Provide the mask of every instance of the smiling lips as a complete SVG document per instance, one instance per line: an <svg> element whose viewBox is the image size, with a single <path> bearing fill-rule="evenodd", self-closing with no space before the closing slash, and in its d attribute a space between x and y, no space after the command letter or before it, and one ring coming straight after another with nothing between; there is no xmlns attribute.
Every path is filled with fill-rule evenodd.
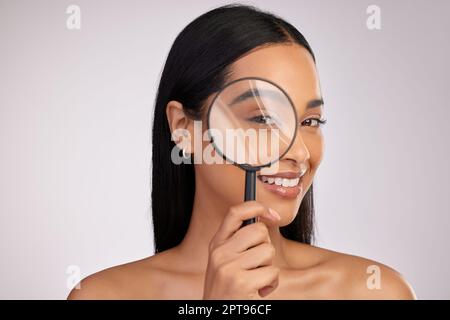
<svg viewBox="0 0 450 320"><path fill-rule="evenodd" d="M296 198L302 191L302 177L304 173L302 175L298 172L285 172L283 173L279 173L275 175L259 175L258 178L262 183L267 190L272 192L284 198Z"/></svg>

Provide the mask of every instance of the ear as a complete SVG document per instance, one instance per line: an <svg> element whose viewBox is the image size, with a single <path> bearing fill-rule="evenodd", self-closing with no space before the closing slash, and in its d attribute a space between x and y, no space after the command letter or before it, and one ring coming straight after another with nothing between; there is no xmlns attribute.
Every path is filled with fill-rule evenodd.
<svg viewBox="0 0 450 320"><path fill-rule="evenodd" d="M192 150L191 141L190 137L192 137L193 132L193 121L185 114L183 110L183 106L180 102L173 100L168 102L166 109L166 113L167 119L172 136L174 141L180 148L187 147L187 152L191 152L189 151ZM181 141L181 133L185 133L184 137L188 137L188 140Z"/></svg>

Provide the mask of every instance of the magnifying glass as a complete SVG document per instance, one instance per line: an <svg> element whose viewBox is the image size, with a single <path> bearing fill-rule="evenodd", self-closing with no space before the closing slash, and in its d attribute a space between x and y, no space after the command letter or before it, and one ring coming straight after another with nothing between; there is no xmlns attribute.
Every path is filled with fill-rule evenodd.
<svg viewBox="0 0 450 320"><path fill-rule="evenodd" d="M227 161L245 170L245 186L244 201L255 200L256 190L256 172L265 167L269 167L286 154L293 143L297 132L297 116L293 102L287 94L280 86L269 80L257 77L246 77L229 82L215 96L209 107L207 115L207 123L210 140L217 153ZM243 222L243 226L256 222L256 218L252 218Z"/></svg>

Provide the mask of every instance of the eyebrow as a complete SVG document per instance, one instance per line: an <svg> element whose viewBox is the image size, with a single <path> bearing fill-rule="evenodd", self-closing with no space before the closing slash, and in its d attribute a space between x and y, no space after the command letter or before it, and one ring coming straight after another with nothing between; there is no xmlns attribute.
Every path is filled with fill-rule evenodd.
<svg viewBox="0 0 450 320"><path fill-rule="evenodd" d="M322 98L317 99L311 100L307 103L306 109L314 108L316 107L323 106L324 104L324 102Z"/></svg>
<svg viewBox="0 0 450 320"><path fill-rule="evenodd" d="M279 101L281 101L279 92L271 90L263 90L259 89L255 90L253 89L249 89L244 92L238 96L233 99L230 104L230 107L247 99L256 96L262 96L260 95L276 97L274 98ZM306 109L309 109L321 106L325 105L324 104L323 98L317 98L319 99L314 99L309 101L306 106Z"/></svg>
<svg viewBox="0 0 450 320"><path fill-rule="evenodd" d="M277 98L277 100L280 100L279 94L277 91L260 89L249 89L244 92L236 97L231 101L230 106L232 106L245 100L249 98L251 98L255 96L262 96L260 95L267 96L271 96Z"/></svg>

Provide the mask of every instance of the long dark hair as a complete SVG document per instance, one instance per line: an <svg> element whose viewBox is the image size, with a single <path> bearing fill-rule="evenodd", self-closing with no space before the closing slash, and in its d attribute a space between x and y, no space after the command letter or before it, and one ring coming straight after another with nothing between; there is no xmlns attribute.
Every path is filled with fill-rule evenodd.
<svg viewBox="0 0 450 320"><path fill-rule="evenodd" d="M235 3L216 8L200 16L185 27L175 40L168 55L161 77L154 110L152 141L152 207L155 253L163 251L178 245L185 236L190 222L195 192L194 164L174 164L171 160L171 151L174 146L166 115L166 106L171 99L183 103L184 111L195 119L201 118L202 106L208 97L219 90L226 83L230 70L230 65L243 55L254 48L262 45L280 43L296 43L306 48L315 60L312 50L303 35L289 23L271 13L265 12L255 7ZM309 244L313 243L314 229L314 214L313 189L312 184L301 203L296 219L286 226L279 229L285 238Z"/></svg>

